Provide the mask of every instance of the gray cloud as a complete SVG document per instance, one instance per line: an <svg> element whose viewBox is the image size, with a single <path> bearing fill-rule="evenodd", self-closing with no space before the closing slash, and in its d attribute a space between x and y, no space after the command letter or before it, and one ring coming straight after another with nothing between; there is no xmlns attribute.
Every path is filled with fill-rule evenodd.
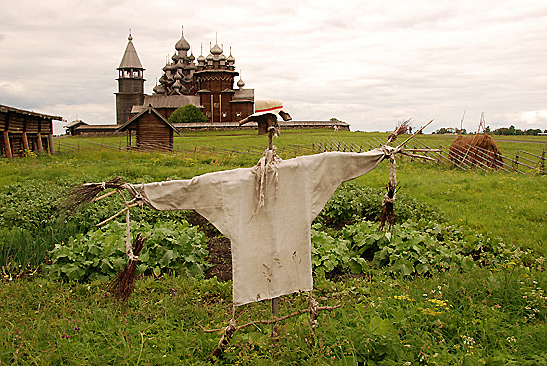
<svg viewBox="0 0 547 366"><path fill-rule="evenodd" d="M0 103L62 115L69 121L77 117L92 123L113 123L117 69L126 45L128 32L131 27L136 49L145 68L146 92L150 93L168 55L172 55L183 24L185 37L190 42L194 54L208 53L209 42L215 42L215 31L226 53L231 45L236 64L249 88L255 88L257 98L281 98L297 119L327 119L333 117L348 121L355 130L389 130L399 120L412 117L416 124L435 119L431 129L458 125L464 109L466 113L465 127L471 130L477 127L481 112L486 113L487 123L492 127L515 125L520 128L547 128L547 107L545 99L547 84L545 35L547 31L547 4L541 1L478 1L441 2L430 0L407 2L388 0L360 2L348 1L331 2L324 0L251 2L246 0L236 0L229 3L213 0L199 4L176 1L148 2L141 0L118 2L96 0L67 3L59 0L45 2L7 0L0 4L0 46L4 50L0 55Z"/></svg>

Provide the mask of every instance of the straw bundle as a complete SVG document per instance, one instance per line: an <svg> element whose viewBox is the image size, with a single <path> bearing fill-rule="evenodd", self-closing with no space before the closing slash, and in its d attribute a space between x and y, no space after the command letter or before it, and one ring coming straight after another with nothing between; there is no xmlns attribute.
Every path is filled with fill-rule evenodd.
<svg viewBox="0 0 547 366"><path fill-rule="evenodd" d="M129 259L128 262L122 271L110 281L107 287L114 295L117 300L124 302L128 300L135 288L136 272L136 268L137 260ZM143 248L146 238L142 237L139 233L132 243L133 253L136 257Z"/></svg>
<svg viewBox="0 0 547 366"><path fill-rule="evenodd" d="M454 164L460 166L471 166L488 167L497 170L502 166L503 158L500 150L497 144L492 137L485 133L486 134L477 134L473 136L469 135L461 135L457 137L452 144L449 151L449 160Z"/></svg>
<svg viewBox="0 0 547 366"><path fill-rule="evenodd" d="M101 183L89 183L73 187L70 191L67 199L62 210L65 211L70 215L82 204L93 202L97 195L106 189L110 188L119 189L124 188L125 183L121 177L115 177L109 181Z"/></svg>

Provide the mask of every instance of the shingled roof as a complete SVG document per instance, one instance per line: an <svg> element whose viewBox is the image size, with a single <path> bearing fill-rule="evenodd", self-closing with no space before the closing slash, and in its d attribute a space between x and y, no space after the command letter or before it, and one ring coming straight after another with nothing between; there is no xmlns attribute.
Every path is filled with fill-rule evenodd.
<svg viewBox="0 0 547 366"><path fill-rule="evenodd" d="M132 38L131 33L128 38L128 43L121 62L118 69L144 69L140 61L135 48L132 42Z"/></svg>

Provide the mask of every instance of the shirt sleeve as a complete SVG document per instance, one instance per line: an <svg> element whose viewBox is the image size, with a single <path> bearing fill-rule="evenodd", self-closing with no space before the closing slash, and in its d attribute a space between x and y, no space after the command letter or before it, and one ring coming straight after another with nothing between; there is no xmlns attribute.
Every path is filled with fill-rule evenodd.
<svg viewBox="0 0 547 366"><path fill-rule="evenodd" d="M370 151L361 153L329 152L311 156L315 160L312 162L313 172L313 187L312 218L316 217L341 183L358 177L371 171L387 156L384 150L380 149L375 149Z"/></svg>
<svg viewBox="0 0 547 366"><path fill-rule="evenodd" d="M195 177L189 180L176 180L143 184L131 184L128 188L133 197L141 198L145 204L157 210L204 209L223 207L222 184L222 176L223 172L214 172Z"/></svg>

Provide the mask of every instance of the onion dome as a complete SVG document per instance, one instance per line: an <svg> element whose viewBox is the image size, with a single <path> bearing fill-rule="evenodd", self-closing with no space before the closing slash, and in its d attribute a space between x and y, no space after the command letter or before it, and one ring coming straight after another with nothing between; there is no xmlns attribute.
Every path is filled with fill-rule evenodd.
<svg viewBox="0 0 547 366"><path fill-rule="evenodd" d="M188 69L192 70L196 70L197 69L197 65L196 67L195 63L191 62L193 63L191 63L188 65Z"/></svg>
<svg viewBox="0 0 547 366"><path fill-rule="evenodd" d="M197 60L199 63L204 62L206 61L205 57L203 55L203 44L201 44L201 51L200 55L197 59Z"/></svg>
<svg viewBox="0 0 547 366"><path fill-rule="evenodd" d="M177 79L173 85L171 86L176 89L180 89L182 86L181 82L179 82L181 81Z"/></svg>
<svg viewBox="0 0 547 366"><path fill-rule="evenodd" d="M245 86L245 82L241 79L241 76L237 83L237 85L239 88L243 88Z"/></svg>
<svg viewBox="0 0 547 366"><path fill-rule="evenodd" d="M219 47L217 43L216 43L214 47L210 50L211 54L217 56L222 54L223 50Z"/></svg>
<svg viewBox="0 0 547 366"><path fill-rule="evenodd" d="M193 56L192 50L190 54L186 59L189 61L194 61L195 59L194 54Z"/></svg>
<svg viewBox="0 0 547 366"><path fill-rule="evenodd" d="M180 58L178 62L176 65L175 65L177 69L184 69L184 67L185 67L183 62Z"/></svg>
<svg viewBox="0 0 547 366"><path fill-rule="evenodd" d="M231 63L234 63L235 62L235 58L232 56L231 51L230 49L230 54L227 58L226 60Z"/></svg>
<svg viewBox="0 0 547 366"><path fill-rule="evenodd" d="M162 84L166 83L167 82L167 78L165 74L164 74L159 78L159 82Z"/></svg>
<svg viewBox="0 0 547 366"><path fill-rule="evenodd" d="M177 62L181 57L175 53L171 58L174 62L174 63L178 63Z"/></svg>
<svg viewBox="0 0 547 366"><path fill-rule="evenodd" d="M219 60L224 61L226 60L226 56L223 54L222 54L219 56Z"/></svg>
<svg viewBox="0 0 547 366"><path fill-rule="evenodd" d="M190 49L190 45L185 39L183 35L183 28L182 26L181 38L175 45L175 49L178 51L187 51Z"/></svg>
<svg viewBox="0 0 547 366"><path fill-rule="evenodd" d="M155 86L153 89L154 93L159 94L164 94L165 92L165 88L164 86L160 84L160 85Z"/></svg>
<svg viewBox="0 0 547 366"><path fill-rule="evenodd" d="M209 61L210 61L214 60L214 56L210 53L207 57L206 59Z"/></svg>

